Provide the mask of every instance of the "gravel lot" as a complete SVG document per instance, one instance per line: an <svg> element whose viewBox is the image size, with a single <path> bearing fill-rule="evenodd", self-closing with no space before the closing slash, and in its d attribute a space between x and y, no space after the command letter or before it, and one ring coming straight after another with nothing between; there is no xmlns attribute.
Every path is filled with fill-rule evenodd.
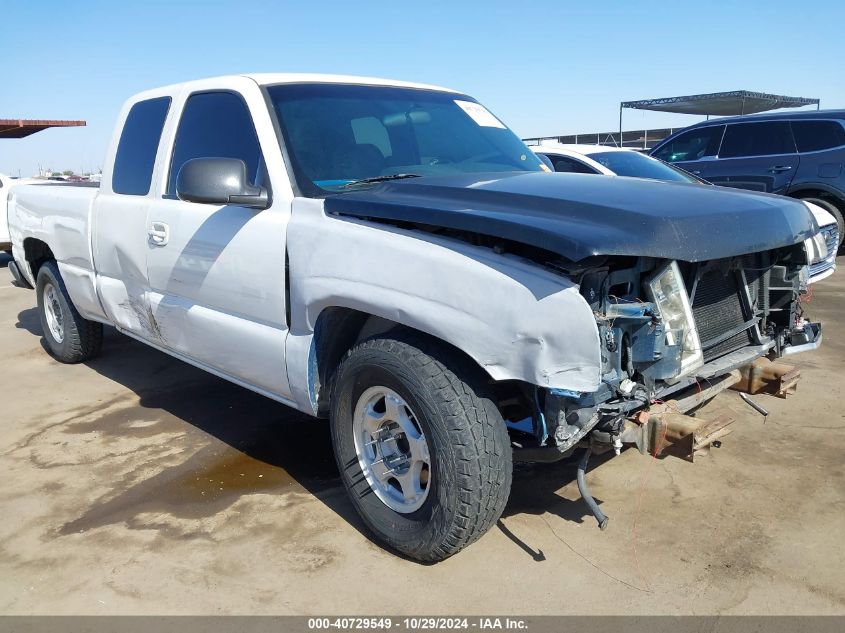
<svg viewBox="0 0 845 633"><path fill-rule="evenodd" d="M430 567L397 558L372 542L339 487L327 426L110 331L101 357L84 365L62 366L44 352L33 292L12 287L4 258L0 272L0 342L8 360L0 389L5 412L0 434L0 614L374 614L654 614L845 614L845 577L842 536L845 531L845 415L842 407L845 346L845 271L817 285L807 312L826 326L822 350L794 357L804 376L797 393L786 401L762 395L757 400L772 411L766 423L733 392L722 394L700 414L706 416L729 409L737 420L721 448L691 464L671 457L654 461L628 449L618 458L596 460L587 477L611 524L601 533L577 495L574 463L518 469L510 503L499 526L465 552Z"/></svg>

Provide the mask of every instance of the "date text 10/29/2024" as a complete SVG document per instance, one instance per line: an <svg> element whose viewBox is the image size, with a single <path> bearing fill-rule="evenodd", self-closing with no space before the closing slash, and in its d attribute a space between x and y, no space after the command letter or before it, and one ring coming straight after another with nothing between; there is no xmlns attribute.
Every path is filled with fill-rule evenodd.
<svg viewBox="0 0 845 633"><path fill-rule="evenodd" d="M517 618L483 617L472 618L452 617L410 617L402 618L368 617L318 617L308 619L308 630L387 630L391 629L412 631L431 630L526 630L528 626L525 620Z"/></svg>

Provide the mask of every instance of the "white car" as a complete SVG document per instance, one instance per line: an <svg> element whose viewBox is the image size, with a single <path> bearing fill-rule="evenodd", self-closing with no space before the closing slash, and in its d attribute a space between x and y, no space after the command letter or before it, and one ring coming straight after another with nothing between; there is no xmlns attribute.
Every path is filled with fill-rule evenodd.
<svg viewBox="0 0 845 633"><path fill-rule="evenodd" d="M579 173L634 177L659 180L711 184L693 174L632 149L582 144L543 143L530 148L537 154L548 159L555 172ZM810 259L809 283L814 283L831 275L836 270L836 257L839 240L838 225L834 216L820 206L804 201L820 228L819 234L805 243Z"/></svg>
<svg viewBox="0 0 845 633"><path fill-rule="evenodd" d="M706 185L705 181L685 171L631 149L593 145L576 144L543 143L539 145L530 147L535 153L547 157L556 172L595 174L635 177L667 181L689 182Z"/></svg>

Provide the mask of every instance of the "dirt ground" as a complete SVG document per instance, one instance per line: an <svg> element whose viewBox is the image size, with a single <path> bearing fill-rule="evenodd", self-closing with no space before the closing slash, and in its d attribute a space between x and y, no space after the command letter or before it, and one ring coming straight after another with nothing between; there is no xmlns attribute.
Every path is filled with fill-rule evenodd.
<svg viewBox="0 0 845 633"><path fill-rule="evenodd" d="M817 285L807 312L825 324L825 342L819 351L793 357L804 375L796 395L784 401L764 395L757 399L772 412L766 423L733 392L722 394L700 414L706 417L728 409L737 420L721 447L692 464L671 457L655 460L628 449L617 458L597 459L587 477L611 524L601 533L577 495L574 463L517 469L511 502L498 526L472 547L441 564L426 566L398 558L371 541L339 485L326 425L109 331L101 357L76 367L58 364L43 350L34 292L13 287L3 259L0 271L0 342L7 361L0 388L4 411L0 437L0 613L6 614L561 614L845 614L845 575L842 538L845 529L845 415L842 408L845 337L845 271Z"/></svg>

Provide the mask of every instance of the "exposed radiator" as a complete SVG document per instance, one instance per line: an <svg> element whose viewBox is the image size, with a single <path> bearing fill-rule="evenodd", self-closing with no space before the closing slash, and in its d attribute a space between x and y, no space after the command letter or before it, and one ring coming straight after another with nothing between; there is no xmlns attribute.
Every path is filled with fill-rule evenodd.
<svg viewBox="0 0 845 633"><path fill-rule="evenodd" d="M695 287L694 295L691 299L693 313L703 350L703 355L706 362L752 343L750 325L726 339L723 338L726 333L741 327L750 320L751 316L745 314L740 294L739 275L734 270L724 274L722 270L711 270L701 275ZM768 295L765 276L756 271L747 271L751 297L758 310L762 310Z"/></svg>

